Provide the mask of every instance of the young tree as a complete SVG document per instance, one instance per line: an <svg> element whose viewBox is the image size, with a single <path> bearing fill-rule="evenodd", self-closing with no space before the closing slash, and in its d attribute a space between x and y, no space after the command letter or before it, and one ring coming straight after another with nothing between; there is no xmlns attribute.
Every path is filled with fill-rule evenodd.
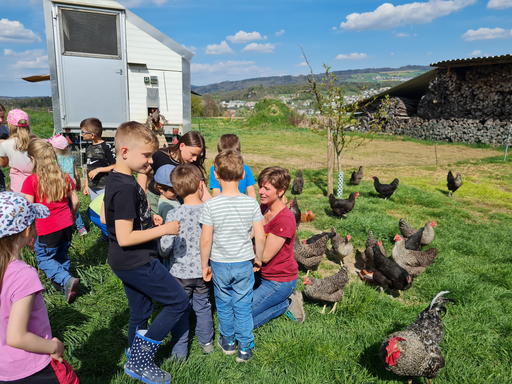
<svg viewBox="0 0 512 384"><path fill-rule="evenodd" d="M191 115L194 117L202 116L203 112L203 108L201 99L198 96L192 95L191 100Z"/></svg>
<svg viewBox="0 0 512 384"><path fill-rule="evenodd" d="M304 77L308 83L302 92L312 94L316 101L316 107L322 116L317 121L317 126L310 130L327 138L328 184L328 196L333 192L333 186L334 150L336 154L338 169L338 184L337 197L341 198L343 190L343 175L341 161L346 152L363 146L370 143L386 122L388 102L387 96L378 108L377 112L370 114L368 108L376 99L363 100L362 95L354 104L345 104L341 88L336 84L337 76L329 70L332 68L324 63L325 75L319 83L303 51L305 60L310 69L310 74ZM358 129L361 125L356 116L361 115L371 116L370 123L366 126L364 131Z"/></svg>
<svg viewBox="0 0 512 384"><path fill-rule="evenodd" d="M214 97L209 94L205 94L203 98L203 104L202 102L203 111L203 115L207 117L218 117L220 112L218 103L217 102L214 98Z"/></svg>

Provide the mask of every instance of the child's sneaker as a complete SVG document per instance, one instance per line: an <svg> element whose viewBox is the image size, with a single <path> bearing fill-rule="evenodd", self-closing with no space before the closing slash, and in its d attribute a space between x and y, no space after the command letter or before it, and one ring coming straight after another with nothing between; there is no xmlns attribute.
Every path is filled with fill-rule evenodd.
<svg viewBox="0 0 512 384"><path fill-rule="evenodd" d="M83 228L78 231L80 235L80 236L84 236L87 235L88 232L87 231L85 227Z"/></svg>
<svg viewBox="0 0 512 384"><path fill-rule="evenodd" d="M304 309L303 299L301 291L294 291L290 297L291 302L289 308L285 313L289 318L295 322L300 323L304 323L306 316Z"/></svg>
<svg viewBox="0 0 512 384"><path fill-rule="evenodd" d="M217 342L218 344L225 354L230 355L236 353L236 340L234 337L232 340L228 340L228 339L221 335L219 335Z"/></svg>
<svg viewBox="0 0 512 384"><path fill-rule="evenodd" d="M236 362L246 362L250 359L252 358L252 351L254 347L254 342L250 342L252 343L247 347L243 348L239 347L238 350L238 354L236 360Z"/></svg>
<svg viewBox="0 0 512 384"><path fill-rule="evenodd" d="M202 349L204 354L208 354L214 351L214 349L213 338L211 341L205 344L204 344L199 341L198 342L198 343Z"/></svg>
<svg viewBox="0 0 512 384"><path fill-rule="evenodd" d="M79 281L79 279L72 277L70 277L66 282L64 286L64 296L67 303L71 303L75 300L77 292L76 291Z"/></svg>

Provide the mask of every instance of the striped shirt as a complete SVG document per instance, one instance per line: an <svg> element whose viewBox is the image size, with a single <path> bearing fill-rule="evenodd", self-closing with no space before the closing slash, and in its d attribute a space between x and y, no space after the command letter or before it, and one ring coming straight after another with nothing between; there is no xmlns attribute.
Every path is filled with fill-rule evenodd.
<svg viewBox="0 0 512 384"><path fill-rule="evenodd" d="M221 194L216 197L205 202L202 215L200 221L201 224L213 226L213 235L210 259L216 262L230 263L251 260L255 257L250 236L253 222L260 222L263 218L257 201L253 198L243 194L235 196L226 196Z"/></svg>

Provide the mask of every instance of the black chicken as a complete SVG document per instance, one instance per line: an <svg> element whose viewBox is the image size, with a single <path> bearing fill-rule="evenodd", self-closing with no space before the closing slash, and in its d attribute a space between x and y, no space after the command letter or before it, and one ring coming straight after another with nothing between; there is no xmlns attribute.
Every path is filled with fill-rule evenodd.
<svg viewBox="0 0 512 384"><path fill-rule="evenodd" d="M329 201L330 205L333 215L346 217L346 213L350 212L353 208L355 204L355 199L359 196L359 192L355 192L350 195L348 199L336 199L333 194L329 194Z"/></svg>
<svg viewBox="0 0 512 384"><path fill-rule="evenodd" d="M445 303L455 301L442 296L450 291L443 291L436 295L428 307L422 312L418 316L415 322L402 331L395 332L387 336L380 347L379 354L383 362L385 369L408 379L409 384L412 384L412 377L419 377L428 378L430 384L444 366L445 362L439 345L444 337L444 332L442 322L442 314L446 312Z"/></svg>
<svg viewBox="0 0 512 384"><path fill-rule="evenodd" d="M460 173L456 173L456 177L454 178L452 173L451 170L448 172L447 179L447 185L449 192L449 196L453 197L453 193L462 186L462 182L461 175Z"/></svg>
<svg viewBox="0 0 512 384"><path fill-rule="evenodd" d="M381 198L386 199L392 195L396 190L399 184L399 180L396 178L393 180L391 184L381 184L377 176L371 176L374 180L374 186L376 190L380 195Z"/></svg>
<svg viewBox="0 0 512 384"><path fill-rule="evenodd" d="M304 180L302 176L302 168L297 174L296 178L293 181L292 188L292 192L295 194L300 195L302 192L304 184Z"/></svg>
<svg viewBox="0 0 512 384"><path fill-rule="evenodd" d="M359 185L363 177L363 166L360 166L358 172L354 171L351 176L350 183L350 184L355 185Z"/></svg>
<svg viewBox="0 0 512 384"><path fill-rule="evenodd" d="M333 226L331 232L324 232L314 235L308 239L301 242L304 244L311 244L317 241L321 238L326 235L328 235L328 238L331 239L337 234L336 230Z"/></svg>
<svg viewBox="0 0 512 384"><path fill-rule="evenodd" d="M379 246L375 245L373 248L373 253L374 265L375 263L373 278L374 282L384 288L390 288L405 291L411 287L413 280L407 271L392 260L382 254Z"/></svg>
<svg viewBox="0 0 512 384"><path fill-rule="evenodd" d="M297 228L299 227L301 220L301 212L298 206L297 199L295 196L294 198L290 203L289 208L292 212L295 218Z"/></svg>

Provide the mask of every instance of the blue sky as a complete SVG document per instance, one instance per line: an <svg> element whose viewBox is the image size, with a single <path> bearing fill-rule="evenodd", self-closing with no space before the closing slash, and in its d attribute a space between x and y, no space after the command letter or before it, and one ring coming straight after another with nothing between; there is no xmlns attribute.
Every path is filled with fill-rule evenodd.
<svg viewBox="0 0 512 384"><path fill-rule="evenodd" d="M335 70L422 65L450 59L511 53L512 33L512 0L468 0L394 1L390 3L371 0L315 0L226 0L222 1L202 0L121 0L120 3L170 37L195 52L192 62L192 85L203 85L228 80L237 80L257 77L308 73L299 46L303 48L315 72L322 72L322 63L327 63ZM48 63L42 0L0 0L0 96L43 96L51 94L49 82L33 84L20 80L25 76L48 73Z"/></svg>

